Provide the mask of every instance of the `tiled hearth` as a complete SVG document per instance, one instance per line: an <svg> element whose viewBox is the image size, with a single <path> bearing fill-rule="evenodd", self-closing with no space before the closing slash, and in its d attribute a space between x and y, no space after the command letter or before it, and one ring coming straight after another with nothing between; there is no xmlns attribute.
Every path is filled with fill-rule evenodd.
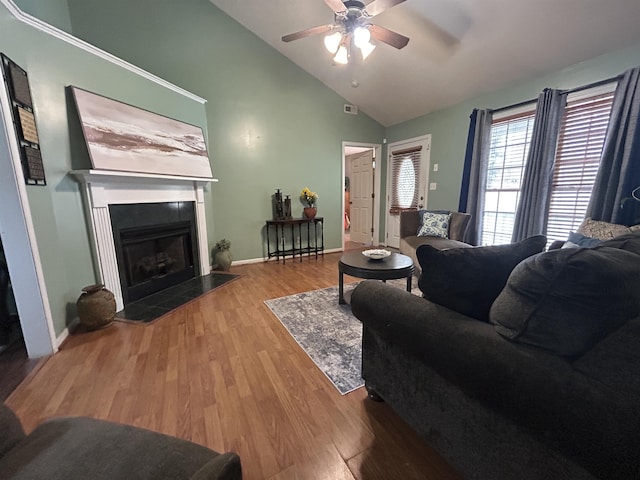
<svg viewBox="0 0 640 480"><path fill-rule="evenodd" d="M174 309L198 297L235 279L238 275L218 272L189 280L136 301L127 304L125 308L116 314L116 319L148 323L159 318Z"/></svg>

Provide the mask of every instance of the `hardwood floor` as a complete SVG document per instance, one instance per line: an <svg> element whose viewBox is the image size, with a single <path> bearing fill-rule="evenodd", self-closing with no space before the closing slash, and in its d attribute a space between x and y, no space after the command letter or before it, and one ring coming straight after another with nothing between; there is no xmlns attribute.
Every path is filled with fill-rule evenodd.
<svg viewBox="0 0 640 480"><path fill-rule="evenodd" d="M16 340L5 350L0 353L0 401L5 401L18 385L35 369L44 361L40 359L28 359L24 339L20 337Z"/></svg>
<svg viewBox="0 0 640 480"><path fill-rule="evenodd" d="M180 308L152 324L144 325L117 322L105 330L71 335L61 349L16 389L6 402L17 412L28 432L44 418L62 415L84 415L131 424L188 439L219 451L235 450L241 457L245 479L331 479L457 479L461 477L384 404L368 401L364 387L342 397L264 304L264 300L337 284L339 254L328 254L321 258L278 264L273 262L232 267L231 271L243 277Z"/></svg>

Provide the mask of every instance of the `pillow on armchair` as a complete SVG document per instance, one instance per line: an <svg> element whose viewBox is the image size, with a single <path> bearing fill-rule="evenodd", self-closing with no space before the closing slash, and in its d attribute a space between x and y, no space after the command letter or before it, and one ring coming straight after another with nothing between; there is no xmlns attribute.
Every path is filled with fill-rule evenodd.
<svg viewBox="0 0 640 480"><path fill-rule="evenodd" d="M516 265L529 256L542 252L546 243L546 236L538 235L513 244L439 250L429 245L419 246L416 253L422 272L418 283L424 298L458 312L483 321L489 321L489 311L493 302L503 288L511 272Z"/></svg>
<svg viewBox="0 0 640 480"><path fill-rule="evenodd" d="M417 232L417 236L420 237L430 236L444 238L449 238L449 225L451 217L451 212L442 212L420 211L420 225Z"/></svg>

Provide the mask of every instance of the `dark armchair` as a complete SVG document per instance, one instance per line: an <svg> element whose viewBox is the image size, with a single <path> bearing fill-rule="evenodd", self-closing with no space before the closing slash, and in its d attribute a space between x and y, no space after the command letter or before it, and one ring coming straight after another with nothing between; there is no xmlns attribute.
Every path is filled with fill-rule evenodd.
<svg viewBox="0 0 640 480"><path fill-rule="evenodd" d="M401 253L412 258L417 273L420 274L420 267L416 257L416 249L421 245L428 244L438 249L455 248L463 248L472 246L463 242L471 216L470 214L457 212L451 212L451 216L449 225L448 238L434 237L429 236L425 237L418 237L417 232L420 225L420 215L418 211L403 211L400 215L400 238L399 249Z"/></svg>
<svg viewBox="0 0 640 480"><path fill-rule="evenodd" d="M2 404L0 410L0 477L7 480L23 479L28 480L70 480L75 479L112 480L122 479L133 480L189 479L194 480L242 480L240 458L234 453L219 453L191 442L140 428L84 417L55 418L44 422L28 435L24 432L19 420L9 408Z"/></svg>

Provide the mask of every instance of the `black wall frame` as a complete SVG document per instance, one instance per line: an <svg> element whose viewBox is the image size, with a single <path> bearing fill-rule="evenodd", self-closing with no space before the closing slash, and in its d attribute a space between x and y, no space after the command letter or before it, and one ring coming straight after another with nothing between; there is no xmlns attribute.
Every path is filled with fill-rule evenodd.
<svg viewBox="0 0 640 480"><path fill-rule="evenodd" d="M46 178L41 153L33 105L27 73L14 62L3 54L0 54L3 78L11 104L12 117L15 127L20 148L21 159L25 180L28 185L46 185Z"/></svg>

